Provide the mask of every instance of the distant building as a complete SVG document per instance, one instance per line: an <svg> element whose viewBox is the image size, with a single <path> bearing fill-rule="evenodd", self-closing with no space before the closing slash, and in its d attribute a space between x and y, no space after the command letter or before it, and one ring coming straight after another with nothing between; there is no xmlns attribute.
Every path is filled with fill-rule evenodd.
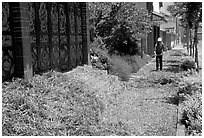
<svg viewBox="0 0 204 138"><path fill-rule="evenodd" d="M139 2L137 4L139 9L140 8L146 8L151 16L152 21L153 23L153 27L152 25L153 30L149 33L148 33L146 38L142 38L141 43L142 47L142 51L147 54L151 56L155 55L154 54L154 47L157 41L157 39L160 35L160 24L164 22L167 22L163 16L163 15L153 10L155 9L159 10L159 9L162 5L162 4L158 2L159 3L154 2L156 3L150 2Z"/></svg>

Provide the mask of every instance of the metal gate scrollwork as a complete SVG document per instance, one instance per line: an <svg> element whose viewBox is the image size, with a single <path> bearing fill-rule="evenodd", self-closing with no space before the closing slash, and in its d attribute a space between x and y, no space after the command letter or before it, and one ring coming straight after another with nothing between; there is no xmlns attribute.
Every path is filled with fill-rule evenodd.
<svg viewBox="0 0 204 138"><path fill-rule="evenodd" d="M82 37L82 4L78 2L64 3L66 2L27 2L29 22L30 32L30 41L32 54L32 58L33 72L36 73L47 71L51 69L59 69L63 71L69 70L83 64ZM3 2L2 5L2 78L3 80L14 77L15 72L15 68L19 68L15 64L15 60L14 40L16 40L14 30L12 26L12 18L16 18L10 15L14 12L12 12L11 7L9 2Z"/></svg>
<svg viewBox="0 0 204 138"><path fill-rule="evenodd" d="M50 69L59 68L62 70L66 70L70 67L73 68L78 65L82 65L82 60L83 56L82 49L82 43L81 14L81 10L80 3L68 3L70 4L60 2L56 3L55 2L49 3L44 3L42 2L38 3L34 3L30 2L29 5L29 11L31 31L31 35L32 57L32 61L33 67L35 72L45 71Z"/></svg>
<svg viewBox="0 0 204 138"><path fill-rule="evenodd" d="M68 68L69 64L69 47L68 36L69 34L67 26L69 23L67 21L68 14L67 12L66 5L62 3L58 3L59 13L59 27L60 33L59 31L59 36L60 44L59 42L60 54L60 64L62 69L65 70Z"/></svg>
<svg viewBox="0 0 204 138"><path fill-rule="evenodd" d="M14 57L15 59L14 47L12 41L12 31L11 26L10 28L12 22L12 18L10 10L10 6L8 2L3 2L2 5L2 80L10 79L14 76L15 62Z"/></svg>
<svg viewBox="0 0 204 138"><path fill-rule="evenodd" d="M70 8L71 11L70 12L71 29L70 43L71 55L72 64L71 64L73 68L79 65L82 65L82 60L83 56L82 49L82 37L81 20L82 22L81 17L81 8L80 3L73 3Z"/></svg>

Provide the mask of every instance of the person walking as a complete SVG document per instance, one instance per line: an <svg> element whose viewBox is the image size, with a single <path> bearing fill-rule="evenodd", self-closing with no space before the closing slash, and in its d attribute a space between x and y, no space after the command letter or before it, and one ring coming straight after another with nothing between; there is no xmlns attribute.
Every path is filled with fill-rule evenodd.
<svg viewBox="0 0 204 138"><path fill-rule="evenodd" d="M160 65L160 70L162 70L162 57L164 49L164 45L162 41L162 38L159 37L155 46L156 61L156 70L158 70L159 69L159 65Z"/></svg>

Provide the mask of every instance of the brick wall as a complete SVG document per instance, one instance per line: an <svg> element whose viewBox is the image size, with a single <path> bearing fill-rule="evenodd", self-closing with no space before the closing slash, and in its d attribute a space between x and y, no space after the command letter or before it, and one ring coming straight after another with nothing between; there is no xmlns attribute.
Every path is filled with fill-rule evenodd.
<svg viewBox="0 0 204 138"><path fill-rule="evenodd" d="M82 4L81 2L82 10L82 34L83 32L82 36L83 35L82 39L83 43L83 64L90 64L89 51L89 47L90 37L89 32L88 21L89 17L88 10L88 3L83 2Z"/></svg>
<svg viewBox="0 0 204 138"><path fill-rule="evenodd" d="M32 61L30 39L30 30L28 14L28 10L27 3L25 2L18 3L16 2L12 2L14 3L10 3L10 4L12 11L13 21L14 37L15 57L16 55L15 61L16 65L15 68L16 76L19 77L24 77L25 80L30 80L32 77Z"/></svg>

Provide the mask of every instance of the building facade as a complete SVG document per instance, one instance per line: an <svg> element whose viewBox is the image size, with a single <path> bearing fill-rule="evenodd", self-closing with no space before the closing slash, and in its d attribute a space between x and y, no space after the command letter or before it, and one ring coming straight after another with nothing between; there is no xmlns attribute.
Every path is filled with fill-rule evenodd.
<svg viewBox="0 0 204 138"><path fill-rule="evenodd" d="M44 72L49 70L66 71L70 70L74 68L79 65L88 64L88 45L89 41L88 20L87 22L88 16L87 3L83 2L66 3L62 2L53 3L49 2L3 2L2 5L2 81L10 79L14 77L23 77L27 80L30 80L35 73L39 73Z"/></svg>
<svg viewBox="0 0 204 138"><path fill-rule="evenodd" d="M151 15L151 21L153 22L152 31L147 34L146 37L147 38L142 38L141 40L142 52L144 52L144 53L149 55L152 56L154 55L154 47L157 41L158 37L160 37L161 33L160 35L160 24L164 22L167 22L163 16L157 12L154 11L155 7L156 4L158 8L156 9L160 8L161 4L162 3L145 2L138 2L138 7L147 9L149 14Z"/></svg>

